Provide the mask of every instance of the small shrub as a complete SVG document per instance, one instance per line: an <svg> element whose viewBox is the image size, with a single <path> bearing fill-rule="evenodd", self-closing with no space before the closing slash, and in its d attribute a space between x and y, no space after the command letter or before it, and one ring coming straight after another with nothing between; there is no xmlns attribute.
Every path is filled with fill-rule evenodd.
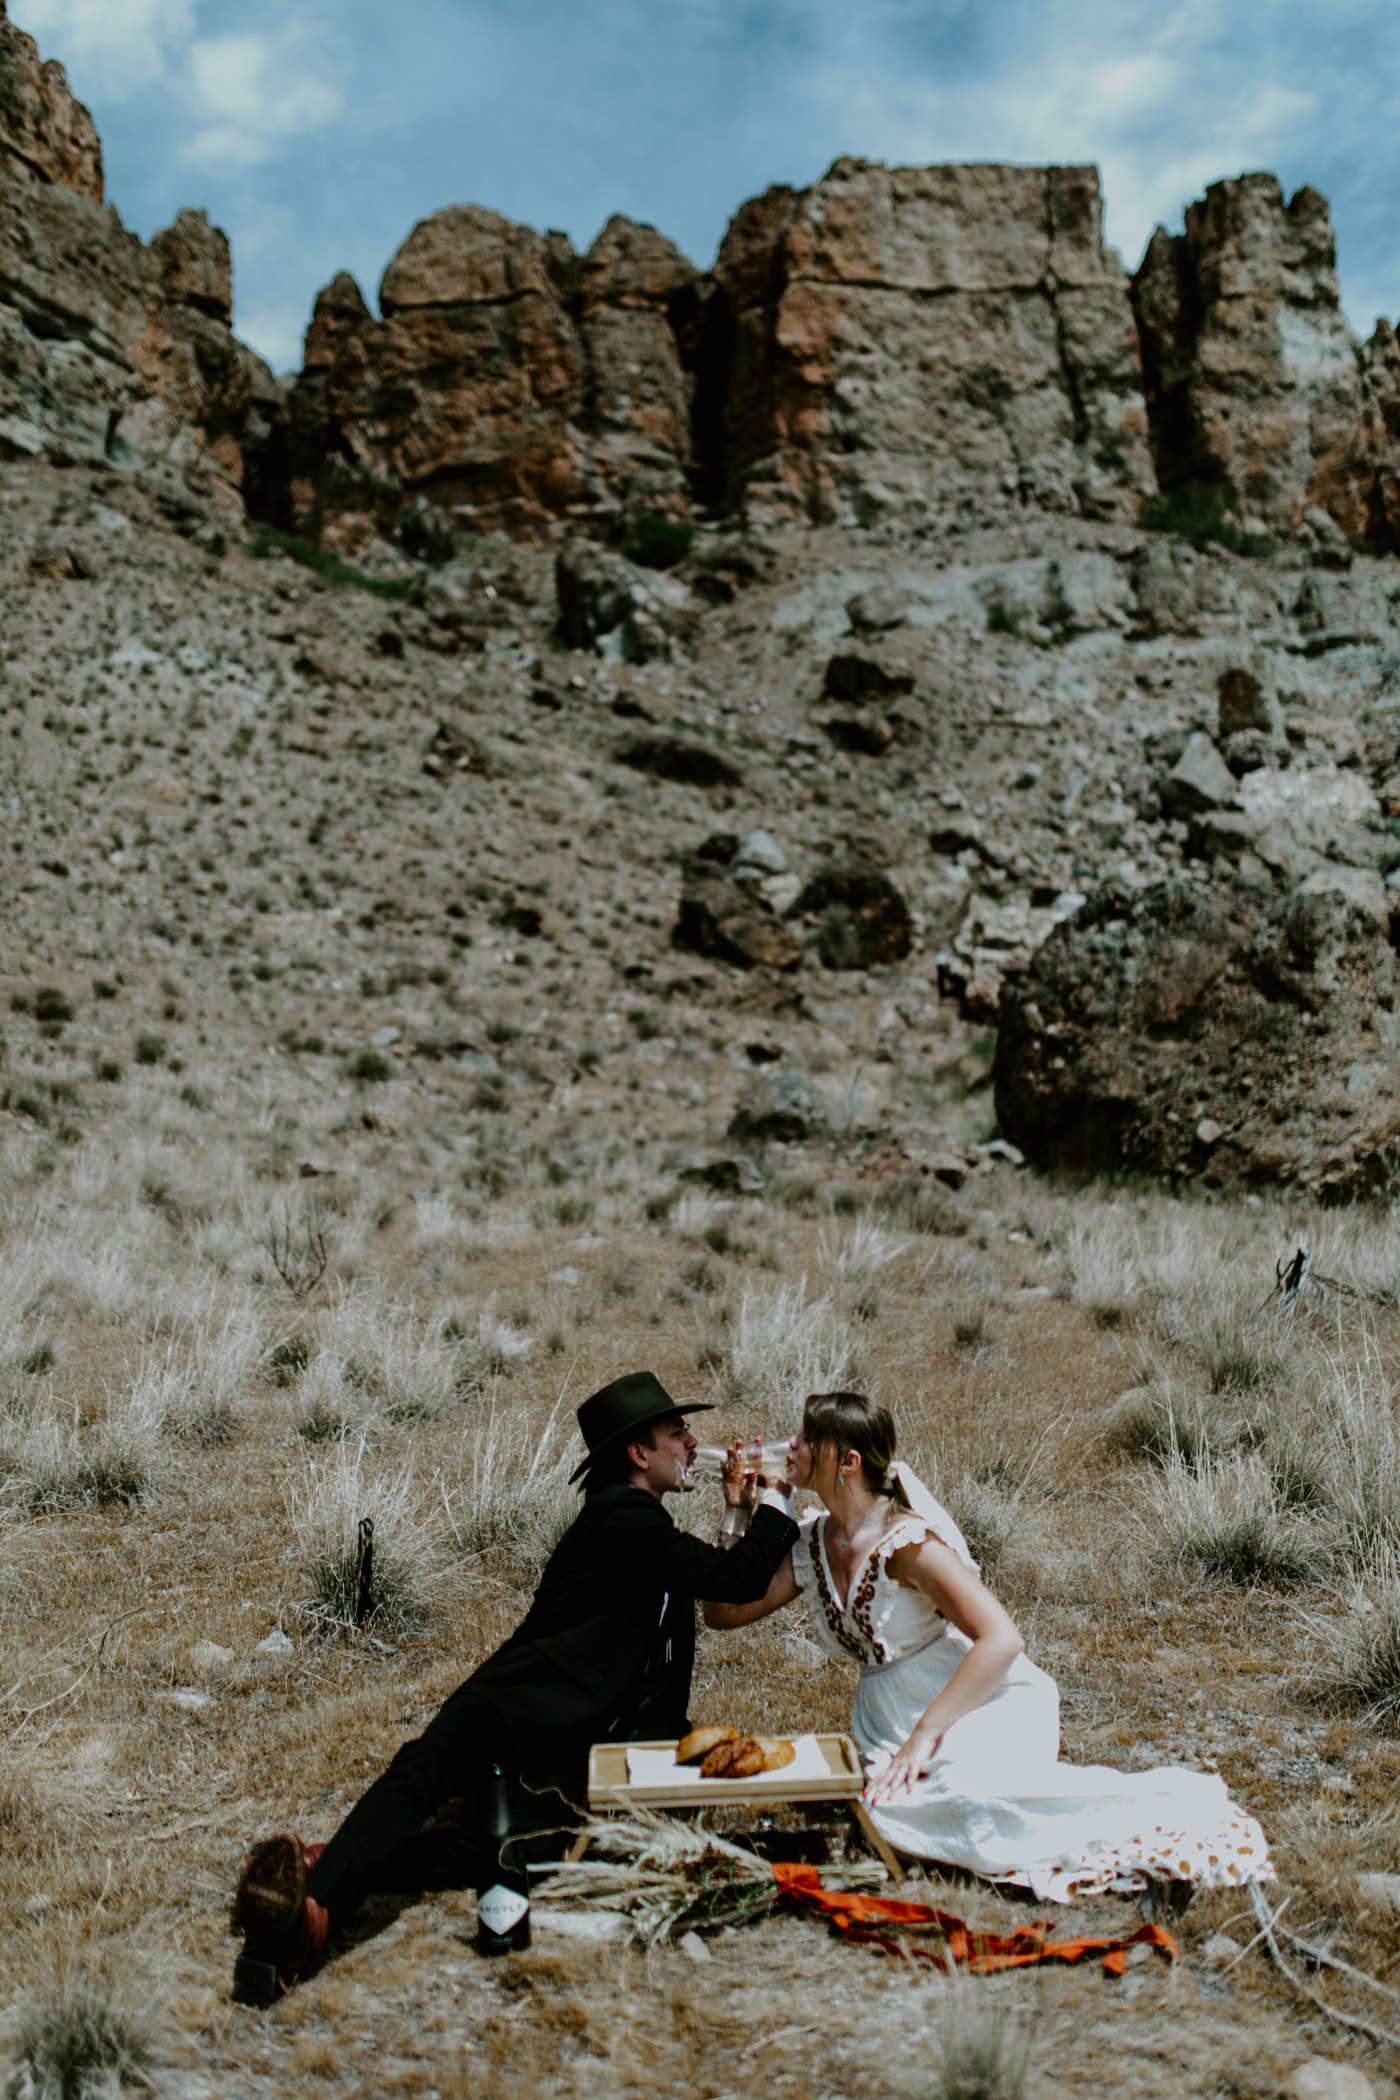
<svg viewBox="0 0 1400 2100"><path fill-rule="evenodd" d="M93 980L92 988L94 996L99 1000L112 1000L118 997L118 987L107 979L98 978Z"/></svg>
<svg viewBox="0 0 1400 2100"><path fill-rule="evenodd" d="M578 1455L571 1443L559 1450L552 1436L553 1418L540 1429L493 1407L463 1439L462 1476L448 1503L458 1550L473 1556L501 1553L522 1589L533 1586L555 1546L579 1512L579 1497L567 1482Z"/></svg>
<svg viewBox="0 0 1400 2100"><path fill-rule="evenodd" d="M353 1081L364 1084L379 1083L389 1079L392 1071L391 1063L380 1052L372 1048L363 1048L352 1055L347 1062L347 1076Z"/></svg>
<svg viewBox="0 0 1400 2100"><path fill-rule="evenodd" d="M307 1368L315 1353L313 1345L308 1336L297 1334L284 1337L276 1343L268 1353L267 1361L272 1369L275 1382L280 1386L288 1385Z"/></svg>
<svg viewBox="0 0 1400 2100"><path fill-rule="evenodd" d="M576 1197L565 1197L555 1201L552 1207L555 1220L560 1226L569 1227L582 1225L588 1222L592 1215L594 1206L590 1200Z"/></svg>
<svg viewBox="0 0 1400 2100"><path fill-rule="evenodd" d="M1247 533L1228 516L1222 491L1190 484L1145 498L1137 519L1144 530L1175 534L1188 540L1197 550L1213 542L1235 553L1257 557L1273 554L1278 544L1270 533Z"/></svg>
<svg viewBox="0 0 1400 2100"><path fill-rule="evenodd" d="M632 520L621 543L621 551L626 558L641 566L657 570L674 568L688 556L693 542L693 527L689 522L672 518L654 512L642 511Z"/></svg>
<svg viewBox="0 0 1400 2100"><path fill-rule="evenodd" d="M162 1063L166 1055L166 1043L162 1037L144 1034L137 1037L134 1049L134 1060L138 1065L150 1067Z"/></svg>
<svg viewBox="0 0 1400 2100"><path fill-rule="evenodd" d="M34 995L33 1010L35 1018L40 1024L52 1024L61 1030L62 1025L72 1020L74 1011L70 1001L62 991L53 987L42 987Z"/></svg>
<svg viewBox="0 0 1400 2100"><path fill-rule="evenodd" d="M121 1081L123 1074L121 1065L113 1059L101 1059L95 1066L95 1075L99 1081L109 1084L115 1084Z"/></svg>
<svg viewBox="0 0 1400 2100"><path fill-rule="evenodd" d="M1011 608L1003 600L994 600L987 605L986 625L989 632L1013 635L1018 635L1028 616L1026 608Z"/></svg>
<svg viewBox="0 0 1400 2100"><path fill-rule="evenodd" d="M305 538L263 527L249 543L247 551L255 558L269 558L280 554L309 569L333 586L357 588L387 600L406 598L418 579L414 576L387 579L371 578L340 557L321 550Z"/></svg>

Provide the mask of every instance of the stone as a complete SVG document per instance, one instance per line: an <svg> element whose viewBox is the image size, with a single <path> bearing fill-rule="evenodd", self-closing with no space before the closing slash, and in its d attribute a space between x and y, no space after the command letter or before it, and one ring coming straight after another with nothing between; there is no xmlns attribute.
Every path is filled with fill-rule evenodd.
<svg viewBox="0 0 1400 2100"><path fill-rule="evenodd" d="M192 1670L196 1676L205 1677L215 1675L231 1667L235 1660L235 1651L203 1638L192 1647L189 1658Z"/></svg>
<svg viewBox="0 0 1400 2100"><path fill-rule="evenodd" d="M739 208L722 243L713 275L724 301L732 345L723 412L726 497L751 515L858 521L948 508L1029 505L1094 515L1132 508L1134 492L1153 486L1128 284L1117 255L1103 246L1098 175L1092 167L933 166L895 167L843 157L811 189L774 188Z"/></svg>
<svg viewBox="0 0 1400 2100"><path fill-rule="evenodd" d="M1213 1966L1221 1966L1232 1962L1241 1951L1241 1944L1222 1931L1218 1931L1205 1942L1201 1949L1202 1958ZM1122 1396L1122 1400L1137 1400L1139 1393L1150 1395L1154 1389L1144 1388Z"/></svg>
<svg viewBox="0 0 1400 2100"><path fill-rule="evenodd" d="M1353 769L1326 763L1305 766L1296 764L1280 771L1261 769L1246 774L1237 789L1241 809L1253 826L1253 849L1280 874L1294 881L1325 865L1337 863L1360 867L1389 867L1395 843L1382 818L1378 799L1364 777Z"/></svg>
<svg viewBox="0 0 1400 2100"><path fill-rule="evenodd" d="M910 952L914 933L907 900L892 879L865 859L840 860L806 883L788 910L789 919L804 918L814 930L814 943L818 956L828 969L867 969L903 960Z"/></svg>
<svg viewBox="0 0 1400 2100"><path fill-rule="evenodd" d="M1375 869L1348 867L1322 867L1307 875L1300 884L1298 893L1305 896L1337 895L1344 899L1351 907L1368 917L1379 929L1388 929L1392 908L1384 880Z"/></svg>
<svg viewBox="0 0 1400 2100"><path fill-rule="evenodd" d="M1023 897L999 903L976 891L970 895L949 954L945 950L939 983L959 999L968 1018L995 1022L1005 985L1028 968L1034 955L1062 920L1072 915L1085 900L1079 892L1058 893L1048 905L1033 906Z"/></svg>
<svg viewBox="0 0 1400 2100"><path fill-rule="evenodd" d="M712 866L697 867L684 881L675 931L678 943L745 968L764 967L782 970L793 969L801 957L801 943L752 885L740 884Z"/></svg>
<svg viewBox="0 0 1400 2100"><path fill-rule="evenodd" d="M256 1645L256 1652L265 1656L288 1657L294 1653L294 1645L290 1638L280 1629L275 1629Z"/></svg>
<svg viewBox="0 0 1400 2100"><path fill-rule="evenodd" d="M1276 768L1280 763L1280 749L1278 744L1266 731L1256 728L1246 728L1224 737L1221 743L1221 754L1234 777L1240 780L1247 773L1265 768Z"/></svg>
<svg viewBox="0 0 1400 2100"><path fill-rule="evenodd" d="M728 1135L742 1142L800 1141L813 1135L822 1127L823 1115L817 1095L806 1075L792 1071L766 1070L742 1094L728 1125Z"/></svg>
<svg viewBox="0 0 1400 2100"><path fill-rule="evenodd" d="M982 827L979 821L967 812L955 810L936 819L929 832L929 843L932 850L939 853L956 856L979 844L982 836Z"/></svg>
<svg viewBox="0 0 1400 2100"><path fill-rule="evenodd" d="M386 1048L402 1040L402 1031L395 1026L389 1025L374 1031L371 1038L372 1045L377 1048Z"/></svg>
<svg viewBox="0 0 1400 2100"><path fill-rule="evenodd" d="M590 543L579 542L560 549L555 568L559 636L569 647L592 650L612 661L641 662L665 658L694 631L695 615L688 589L677 579L646 570Z"/></svg>
<svg viewBox="0 0 1400 2100"><path fill-rule="evenodd" d="M884 698L907 694L913 690L915 681L912 672L888 669L874 658L851 652L834 654L828 661L823 675L823 692L828 698L857 704L871 698Z"/></svg>
<svg viewBox="0 0 1400 2100"><path fill-rule="evenodd" d="M1233 665L1223 671L1218 681L1218 735L1222 741L1241 732L1261 732L1275 745L1282 746L1285 741L1283 717L1272 678L1258 668L1247 665Z"/></svg>
<svg viewBox="0 0 1400 2100"><path fill-rule="evenodd" d="M548 1275L548 1281L569 1288L577 1287L581 1281L581 1272L573 1265L566 1265Z"/></svg>
<svg viewBox="0 0 1400 2100"><path fill-rule="evenodd" d="M1186 209L1182 235L1157 227L1132 286L1156 473L1165 490L1191 485L1217 490L1237 517L1258 519L1275 532L1292 533L1314 507L1331 517L1352 542L1386 552L1400 544L1400 419L1400 361L1389 324L1382 323L1364 347L1353 337L1340 310L1334 239L1326 200L1306 186L1286 201L1275 176L1255 173L1216 183Z"/></svg>
<svg viewBox="0 0 1400 2100"><path fill-rule="evenodd" d="M1134 891L1107 885L1048 938L1025 973L1003 992L993 1076L1000 1128L1039 1167L1079 1174L1136 1172L1222 1184L1286 1185L1323 1201L1349 1201L1384 1182L1386 1156L1400 1137L1400 967L1383 925L1334 888L1316 895L1258 896L1238 887L1216 892L1179 879ZM1205 1121L1219 1129L1210 1142L1196 1134Z"/></svg>
<svg viewBox="0 0 1400 2100"><path fill-rule="evenodd" d="M780 845L766 830L756 828L737 834L733 859L736 874L745 875L750 871L763 876L782 876L788 872L788 863Z"/></svg>
<svg viewBox="0 0 1400 2100"><path fill-rule="evenodd" d="M708 1963L714 1959L699 1933L692 1929L685 1932L677 1943L680 1950L692 1963Z"/></svg>
<svg viewBox="0 0 1400 2100"><path fill-rule="evenodd" d="M1203 732L1198 732L1190 738L1182 755L1168 773L1162 791L1163 804L1169 815L1183 817L1218 809L1235 798L1236 781L1211 739Z"/></svg>
<svg viewBox="0 0 1400 2100"><path fill-rule="evenodd" d="M1356 2065L1321 2057L1311 2057L1295 2068L1290 2074L1283 2090L1287 2100L1374 2100L1376 2086Z"/></svg>
<svg viewBox="0 0 1400 2100"><path fill-rule="evenodd" d="M858 714L840 714L823 718L821 725L828 738L841 749L850 753L877 757L883 755L894 741L894 728L883 714L862 712Z"/></svg>
<svg viewBox="0 0 1400 2100"><path fill-rule="evenodd" d="M655 777L685 785L707 788L733 788L741 784L742 774L730 760L712 747L662 733L627 740L617 746L614 755L618 762Z"/></svg>

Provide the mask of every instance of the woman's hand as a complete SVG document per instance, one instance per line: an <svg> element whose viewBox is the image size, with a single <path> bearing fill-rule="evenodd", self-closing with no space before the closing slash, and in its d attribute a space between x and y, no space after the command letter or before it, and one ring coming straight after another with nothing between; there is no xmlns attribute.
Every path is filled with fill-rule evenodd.
<svg viewBox="0 0 1400 2100"><path fill-rule="evenodd" d="M945 1731L940 1727L931 1727L922 1721L902 1747L888 1763L867 1785L863 1796L869 1805L878 1805L893 1800L899 1792L910 1793L918 1780L923 1777L939 1747Z"/></svg>
<svg viewBox="0 0 1400 2100"><path fill-rule="evenodd" d="M756 1477L747 1469L742 1440L737 1440L728 1447L727 1459L721 1477L722 1488L726 1504L731 1507L742 1508L752 1511L757 1506L760 1490Z"/></svg>

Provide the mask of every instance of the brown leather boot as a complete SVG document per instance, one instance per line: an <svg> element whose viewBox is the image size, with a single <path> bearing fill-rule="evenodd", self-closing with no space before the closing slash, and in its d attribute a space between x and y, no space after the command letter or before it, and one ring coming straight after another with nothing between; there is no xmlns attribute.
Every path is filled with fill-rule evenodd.
<svg viewBox="0 0 1400 2100"><path fill-rule="evenodd" d="M266 2007L325 1949L332 1921L324 1907L306 1895L306 1873L325 1849L323 1844L306 1847L294 1833L283 1833L258 1843L244 1860L234 1901L234 1919L245 1935L244 1950L235 1963L233 1994L236 2001Z"/></svg>

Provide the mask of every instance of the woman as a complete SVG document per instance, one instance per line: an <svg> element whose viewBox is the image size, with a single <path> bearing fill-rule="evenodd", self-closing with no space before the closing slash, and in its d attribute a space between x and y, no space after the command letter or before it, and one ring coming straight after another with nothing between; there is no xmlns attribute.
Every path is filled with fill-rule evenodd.
<svg viewBox="0 0 1400 2100"><path fill-rule="evenodd" d="M800 1538L759 1603L704 1606L707 1626L742 1628L803 1597L818 1644L831 1656L861 1663L851 1725L870 1774L865 1798L880 1829L896 1849L1030 1888L1038 1898L1064 1901L1100 1889L1133 1890L1164 1879L1211 1887L1273 1878L1260 1825L1233 1805L1221 1778L1175 1766L1138 1774L1059 1763L1059 1699L1055 1681L1028 1659L1015 1623L983 1584L960 1530L908 1467L896 1462L894 1423L888 1409L855 1393L811 1395L788 1462L791 1485L816 1492L824 1508L803 1518Z"/></svg>

